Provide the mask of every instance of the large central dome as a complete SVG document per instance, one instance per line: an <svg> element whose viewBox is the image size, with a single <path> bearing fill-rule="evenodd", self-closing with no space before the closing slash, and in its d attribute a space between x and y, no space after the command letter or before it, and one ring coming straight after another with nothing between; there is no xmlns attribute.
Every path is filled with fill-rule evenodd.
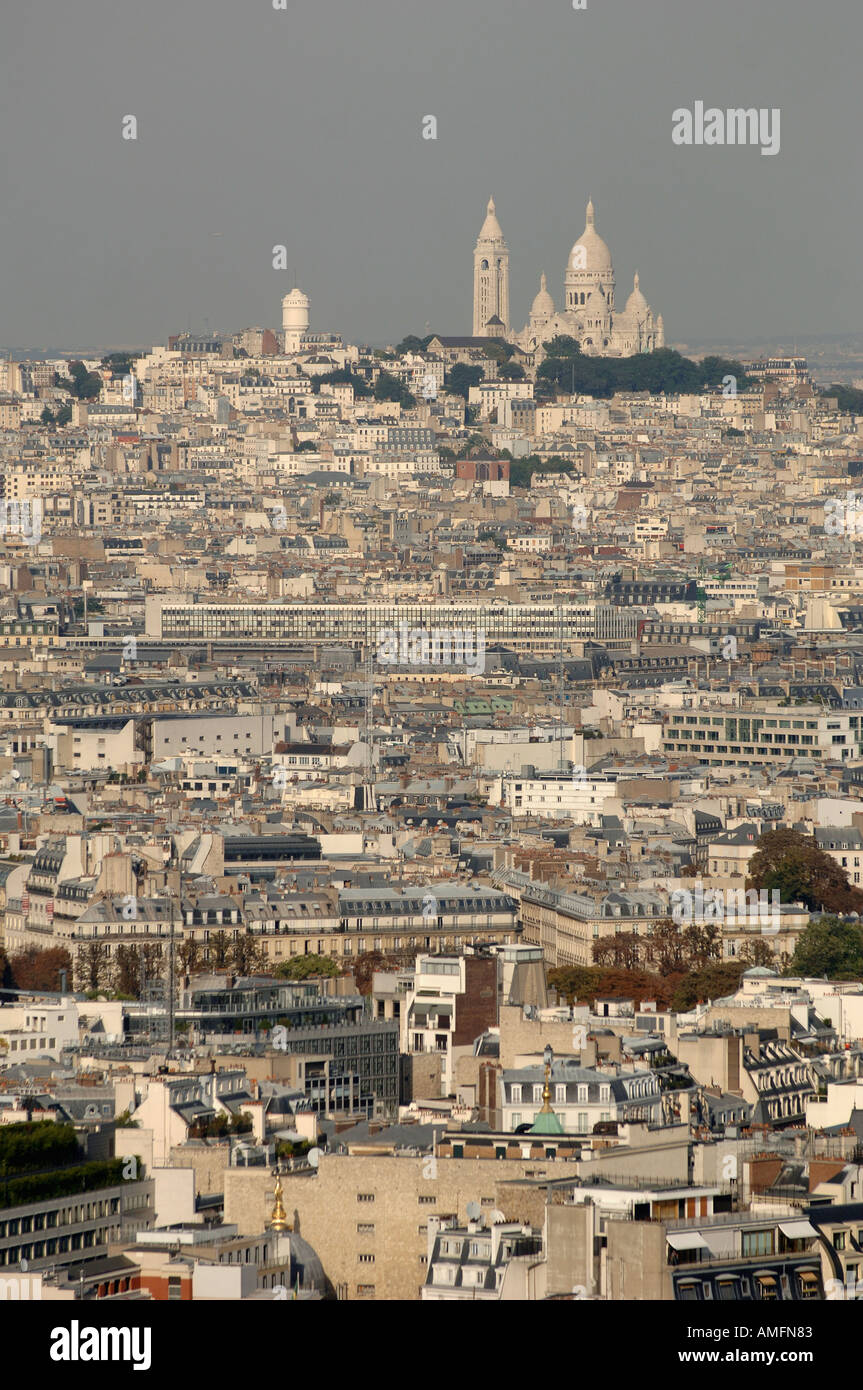
<svg viewBox="0 0 863 1390"><path fill-rule="evenodd" d="M568 270L583 270L596 273L612 271L611 255L607 245L595 230L595 221L594 206L591 199L587 206L585 229L580 238L574 243L570 256ZM579 253L579 248L583 248L583 252Z"/></svg>

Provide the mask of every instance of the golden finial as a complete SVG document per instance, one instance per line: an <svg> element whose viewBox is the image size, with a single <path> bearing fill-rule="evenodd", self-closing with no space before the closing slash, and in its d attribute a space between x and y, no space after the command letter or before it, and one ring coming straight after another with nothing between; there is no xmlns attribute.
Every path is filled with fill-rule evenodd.
<svg viewBox="0 0 863 1390"><path fill-rule="evenodd" d="M551 1113L551 1087L550 1082L553 1054L549 1044L545 1049L544 1055L545 1067L545 1079L542 1093L543 1105L540 1113Z"/></svg>
<svg viewBox="0 0 863 1390"><path fill-rule="evenodd" d="M270 1229L277 1231L290 1231L283 1200L283 1195L280 1176L277 1175L275 1191L275 1200L270 1223Z"/></svg>

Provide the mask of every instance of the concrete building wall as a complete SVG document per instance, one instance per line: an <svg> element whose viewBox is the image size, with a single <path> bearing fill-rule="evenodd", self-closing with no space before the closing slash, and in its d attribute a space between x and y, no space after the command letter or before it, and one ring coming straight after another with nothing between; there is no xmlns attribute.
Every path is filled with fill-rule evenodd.
<svg viewBox="0 0 863 1390"><path fill-rule="evenodd" d="M289 1221L297 1212L301 1234L315 1249L333 1286L344 1285L347 1299L370 1297L380 1300L416 1300L427 1273L427 1223L430 1216L455 1215L465 1223L467 1202L479 1201L486 1216L498 1208L507 1218L542 1225L545 1197L541 1188L512 1186L512 1180L531 1175L575 1176L576 1164L564 1162L502 1162L482 1164L470 1159L322 1155L316 1176L287 1175L281 1179ZM242 1235L261 1232L271 1217L275 1181L266 1169L230 1169L225 1172L225 1221L237 1224ZM374 1293L360 1293L360 1286L374 1289Z"/></svg>
<svg viewBox="0 0 863 1390"><path fill-rule="evenodd" d="M171 1148L169 1162L175 1168L189 1168L194 1170L196 1195L204 1195L223 1192L225 1184L225 1173L228 1165L229 1149L228 1144L208 1145L179 1145Z"/></svg>
<svg viewBox="0 0 863 1390"><path fill-rule="evenodd" d="M666 1262L666 1232L664 1223L609 1220L606 1225L607 1247L605 1266L606 1295L610 1300L631 1301L669 1301L674 1298L670 1270Z"/></svg>
<svg viewBox="0 0 863 1390"><path fill-rule="evenodd" d="M148 1170L148 1174L154 1178L154 1202L155 1214L154 1225L159 1226L190 1224L196 1222L195 1203L195 1175L192 1169L171 1167Z"/></svg>
<svg viewBox="0 0 863 1390"><path fill-rule="evenodd" d="M576 1045L582 1035L574 1032L580 1025L578 1021L544 1022L525 1018L523 1009L519 1006L503 1005L500 1011L500 1060L502 1068L507 1069L519 1066L524 1058L541 1056L546 1044L551 1044L556 1056L567 1056L580 1055L584 1066L593 1066L596 1062L596 1043L588 1042L583 1050Z"/></svg>
<svg viewBox="0 0 863 1390"><path fill-rule="evenodd" d="M562 1205L550 1204L546 1208L547 1294L568 1294L579 1286L584 1289L587 1296L597 1292L594 1253L594 1208L588 1202L575 1205Z"/></svg>

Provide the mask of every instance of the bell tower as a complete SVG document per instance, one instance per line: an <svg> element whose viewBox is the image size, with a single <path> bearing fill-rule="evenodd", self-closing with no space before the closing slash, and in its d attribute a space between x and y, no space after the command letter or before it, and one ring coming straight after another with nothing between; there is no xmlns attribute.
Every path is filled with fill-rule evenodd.
<svg viewBox="0 0 863 1390"><path fill-rule="evenodd" d="M490 198L487 207L487 214L475 247L474 258L473 337L509 335L509 254L496 213L494 199ZM500 320L500 324L488 325L491 319Z"/></svg>

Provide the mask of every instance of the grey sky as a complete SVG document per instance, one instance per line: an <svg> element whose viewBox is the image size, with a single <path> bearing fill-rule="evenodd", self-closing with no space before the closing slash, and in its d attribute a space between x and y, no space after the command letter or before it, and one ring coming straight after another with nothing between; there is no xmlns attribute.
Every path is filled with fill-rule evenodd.
<svg viewBox="0 0 863 1390"><path fill-rule="evenodd" d="M510 249L513 325L523 326L543 268L559 307L568 251L582 230L588 194L596 203L597 228L612 250L621 307L636 269L653 310L662 312L670 342L863 330L858 246L861 221L859 58L863 28L861 0L588 0L584 12L563 0L292 0L275 12L271 0L54 0L6 9L0 58L0 344L23 346L156 342L190 324L228 331L256 324L276 327L291 274L272 270L272 246L284 242L299 283L311 298L312 328L341 330L353 340L386 342L410 332L471 332L472 250L491 193ZM708 106L781 107L781 152L771 159L754 147L678 147L671 142L672 111L700 100ZM138 117L137 142L120 137L125 114ZM422 117L437 116L438 140L421 139Z"/></svg>

